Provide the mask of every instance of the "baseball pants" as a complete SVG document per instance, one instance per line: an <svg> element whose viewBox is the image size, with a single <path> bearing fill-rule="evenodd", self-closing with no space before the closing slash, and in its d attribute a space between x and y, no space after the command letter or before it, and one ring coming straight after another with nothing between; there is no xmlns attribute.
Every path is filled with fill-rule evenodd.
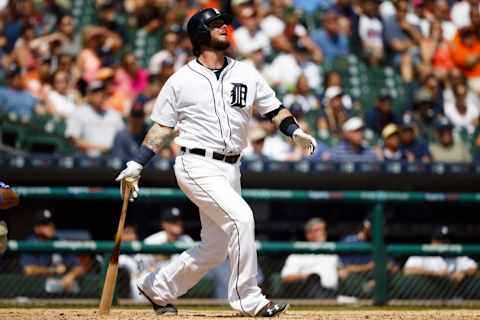
<svg viewBox="0 0 480 320"><path fill-rule="evenodd" d="M200 280L209 270L223 262L228 254L231 270L229 282L228 299L232 308L246 315L254 315L269 302L263 294L257 284L257 257L254 230L254 220L252 210L241 196L240 175L239 162L232 164L193 154L182 154L177 157L174 168L178 184L189 199L199 207L202 228L201 233L201 242L196 246L184 252L165 267L160 269L155 272L146 274L139 282L139 286L147 293L152 300L159 304L168 303L184 294Z"/></svg>

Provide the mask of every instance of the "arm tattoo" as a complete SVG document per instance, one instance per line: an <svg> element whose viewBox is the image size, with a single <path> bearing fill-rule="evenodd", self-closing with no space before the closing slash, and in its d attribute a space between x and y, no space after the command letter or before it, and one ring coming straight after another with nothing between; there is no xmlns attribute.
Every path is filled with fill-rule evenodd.
<svg viewBox="0 0 480 320"><path fill-rule="evenodd" d="M168 127L160 125L155 123L149 130L144 139L143 144L144 145L152 150L156 153L159 153L162 148L170 144L174 137L174 133L173 128Z"/></svg>

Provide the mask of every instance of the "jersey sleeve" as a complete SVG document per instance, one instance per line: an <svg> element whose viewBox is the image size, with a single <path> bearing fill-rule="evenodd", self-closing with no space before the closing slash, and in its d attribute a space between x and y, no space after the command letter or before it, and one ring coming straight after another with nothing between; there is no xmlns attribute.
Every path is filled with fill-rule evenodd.
<svg viewBox="0 0 480 320"><path fill-rule="evenodd" d="M176 126L177 121L178 117L175 100L175 92L170 78L164 85L161 90L156 100L152 111L151 118L153 121L161 125L173 128Z"/></svg>
<svg viewBox="0 0 480 320"><path fill-rule="evenodd" d="M260 74L257 70L253 69L255 73L256 81L255 102L258 112L263 115L280 107L281 103L276 96L274 91Z"/></svg>

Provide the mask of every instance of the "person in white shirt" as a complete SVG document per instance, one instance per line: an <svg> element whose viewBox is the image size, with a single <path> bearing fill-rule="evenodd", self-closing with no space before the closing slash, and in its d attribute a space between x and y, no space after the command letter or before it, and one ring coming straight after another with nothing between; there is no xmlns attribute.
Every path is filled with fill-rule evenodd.
<svg viewBox="0 0 480 320"><path fill-rule="evenodd" d="M178 34L172 31L168 31L165 35L163 39L163 49L152 56L149 63L149 74L160 74L162 70L164 64L171 63L176 71L186 64L188 56L179 46L179 38Z"/></svg>
<svg viewBox="0 0 480 320"><path fill-rule="evenodd" d="M450 14L453 22L458 29L469 27L471 25L470 12L472 6L480 6L480 2L477 0L462 0L464 1L459 1L454 4L451 9Z"/></svg>
<svg viewBox="0 0 480 320"><path fill-rule="evenodd" d="M78 103L77 105L78 94L75 92L70 84L70 76L64 71L57 71L52 75L51 87L48 91L46 95L46 103L48 112L55 116L62 118L67 118L77 109Z"/></svg>
<svg viewBox="0 0 480 320"><path fill-rule="evenodd" d="M130 255L122 254L119 258L119 267L126 269L130 276L131 298L138 301L143 301L146 299L141 295L136 286L136 282L141 276L147 272L151 272L169 263L170 260L178 257L178 254L172 255L164 255L138 254ZM183 223L181 211L175 207L164 209L160 216L160 226L162 230L155 233L145 238L144 243L150 245L160 245L168 243L174 243L193 244L193 239L188 235L183 233ZM122 236L122 241L137 241L138 237L134 226L127 225Z"/></svg>
<svg viewBox="0 0 480 320"><path fill-rule="evenodd" d="M477 263L472 259L466 256L451 257L433 256L413 256L408 258L404 266L404 275L430 276L437 277L448 278L457 283L474 274L478 269ZM445 245L449 243L449 228L446 226L442 226L433 231L431 243L433 245Z"/></svg>
<svg viewBox="0 0 480 320"><path fill-rule="evenodd" d="M378 15L378 0L368 0L361 3L362 9L362 13L358 18L358 28L356 31L360 39L360 42L363 53L369 63L376 66L384 57L383 28L383 24Z"/></svg>
<svg viewBox="0 0 480 320"><path fill-rule="evenodd" d="M88 85L87 104L76 109L67 119L65 135L69 138L78 150L92 157L97 157L109 151L113 144L114 138L117 132L123 129L125 125L119 113L111 108L105 108L104 104L106 97L104 82L94 81Z"/></svg>
<svg viewBox="0 0 480 320"><path fill-rule="evenodd" d="M338 286L338 275L337 270L339 267L339 257L335 254L292 254L289 255L281 272L281 278L284 285L284 292L283 296L290 298L308 298L333 297ZM305 224L305 237L307 241L317 243L324 243L327 239L327 223L321 218L312 218Z"/></svg>
<svg viewBox="0 0 480 320"><path fill-rule="evenodd" d="M478 118L480 114L479 109L479 104L480 102L478 97L474 92L470 90L466 84L462 83L456 83L452 89L448 89L444 91L444 112L446 116L452 123L456 129L465 129L469 134L473 134L478 123Z"/></svg>
<svg viewBox="0 0 480 320"><path fill-rule="evenodd" d="M234 31L234 36L238 53L243 57L247 57L254 52L259 48L260 48L266 56L270 55L271 51L270 40L263 30L260 28L258 18L253 11L248 11L249 15L240 16L239 20L242 26L238 28Z"/></svg>
<svg viewBox="0 0 480 320"><path fill-rule="evenodd" d="M320 70L317 64L313 63L310 59L307 51L305 47L298 45L296 45L293 53L287 54L279 54L265 70L265 76L271 85L285 91L293 91L299 77L304 74L308 80L308 84L311 89L315 89L319 88L321 83L320 74Z"/></svg>

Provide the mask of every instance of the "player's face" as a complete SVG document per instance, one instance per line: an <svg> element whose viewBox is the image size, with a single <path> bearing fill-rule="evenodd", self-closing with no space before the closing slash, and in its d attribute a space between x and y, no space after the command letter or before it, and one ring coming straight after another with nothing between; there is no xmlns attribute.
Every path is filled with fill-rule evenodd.
<svg viewBox="0 0 480 320"><path fill-rule="evenodd" d="M227 34L227 26L222 19L217 19L213 21L208 25L210 32L211 38L210 43L210 47L216 50L222 51L227 49L230 45Z"/></svg>

